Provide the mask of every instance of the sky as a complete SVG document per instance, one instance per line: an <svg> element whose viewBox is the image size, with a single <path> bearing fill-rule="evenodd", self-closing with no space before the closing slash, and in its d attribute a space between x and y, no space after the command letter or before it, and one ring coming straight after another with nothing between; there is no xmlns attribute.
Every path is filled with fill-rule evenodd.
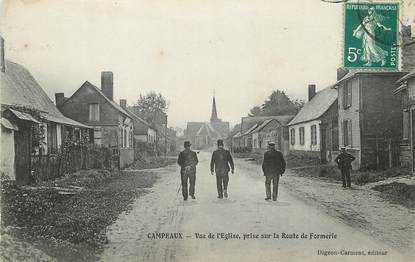
<svg viewBox="0 0 415 262"><path fill-rule="evenodd" d="M134 104L139 95L152 91L160 92L170 103L168 113L169 126L185 127L187 121L208 121L211 113L212 96L215 91L219 117L235 125L253 106L260 105L276 89L284 90L291 98L307 99L307 84L317 84L317 91L335 82L337 68L341 65L342 53L342 5L315 0L279 1L253 0L145 0L1 0L0 32L6 42L6 59L25 65L52 99L55 92L63 92L70 97L86 80L100 86L100 71L114 71L114 101L126 98L129 105Z"/></svg>

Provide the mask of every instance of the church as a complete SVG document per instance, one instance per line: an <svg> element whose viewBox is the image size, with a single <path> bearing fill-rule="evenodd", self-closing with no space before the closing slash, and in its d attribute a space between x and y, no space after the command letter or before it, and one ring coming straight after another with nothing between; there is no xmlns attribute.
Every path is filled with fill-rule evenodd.
<svg viewBox="0 0 415 262"><path fill-rule="evenodd" d="M211 147L215 145L218 139L226 139L229 133L230 129L229 122L225 122L218 118L215 97L213 97L211 117L209 122L188 122L187 127L185 131L185 135L186 139L192 143L194 149L205 149Z"/></svg>

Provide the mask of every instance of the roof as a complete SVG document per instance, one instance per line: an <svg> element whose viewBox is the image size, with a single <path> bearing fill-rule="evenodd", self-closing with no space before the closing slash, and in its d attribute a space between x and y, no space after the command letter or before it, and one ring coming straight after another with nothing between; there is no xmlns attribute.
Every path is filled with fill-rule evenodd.
<svg viewBox="0 0 415 262"><path fill-rule="evenodd" d="M188 122L187 125L186 131L186 135L188 138L196 135L198 131L199 131L201 127L204 123L205 122Z"/></svg>
<svg viewBox="0 0 415 262"><path fill-rule="evenodd" d="M142 118L137 115L127 108L126 107L125 111L128 112L131 117L132 117L133 121L136 120L134 121L138 121L140 122L149 128L156 130L156 128L154 127L149 123ZM136 129L135 127L134 131L147 131L145 130L136 130Z"/></svg>
<svg viewBox="0 0 415 262"><path fill-rule="evenodd" d="M114 108L118 111L131 118L133 118L132 117L129 112L128 112L119 105L112 100L107 97L100 89L88 81L85 81L82 85L72 96L65 100L64 104L66 103L74 97L81 89L86 87L87 86L91 87L100 95Z"/></svg>
<svg viewBox="0 0 415 262"><path fill-rule="evenodd" d="M336 86L341 83L356 76L357 75L365 74L376 75L380 75L397 74L401 74L406 72L390 71L367 71L351 70L342 78L336 82L333 86Z"/></svg>
<svg viewBox="0 0 415 262"><path fill-rule="evenodd" d="M268 119L266 120L260 125L252 131L252 133L259 132L267 125L271 122L274 121L278 121L275 119Z"/></svg>
<svg viewBox="0 0 415 262"><path fill-rule="evenodd" d="M13 62L6 60L6 71L0 73L0 87L1 93L0 100L0 104L12 106L15 105L33 108L41 112L46 119L53 122L75 126L82 127L89 127L74 120L65 117L56 107L52 101L47 95L40 85L36 81L29 71L23 66Z"/></svg>
<svg viewBox="0 0 415 262"><path fill-rule="evenodd" d="M241 133L244 133L255 124L258 124L258 126L264 122L265 121L270 119L274 119L278 121L282 125L287 125L294 116L295 115L281 115L279 116L262 116L246 117L242 117L241 126L240 131L241 129Z"/></svg>
<svg viewBox="0 0 415 262"><path fill-rule="evenodd" d="M253 132L259 125L260 124L256 123L254 125L250 127L247 131L242 134L242 136L248 135L249 134Z"/></svg>
<svg viewBox="0 0 415 262"><path fill-rule="evenodd" d="M241 132L239 131L232 137L236 138L241 137Z"/></svg>
<svg viewBox="0 0 415 262"><path fill-rule="evenodd" d="M332 86L330 86L316 93L315 95L309 102L305 103L303 107L295 117L291 121L288 125L290 126L299 123L311 121L320 118L330 107L337 99L338 94L337 90L332 88Z"/></svg>
<svg viewBox="0 0 415 262"><path fill-rule="evenodd" d="M6 118L2 117L1 120L1 125L6 128L12 130L18 131L19 129L16 125L11 122Z"/></svg>
<svg viewBox="0 0 415 262"><path fill-rule="evenodd" d="M9 110L18 118L21 120L23 120L33 122L39 124L40 124L40 122L34 118L28 113L24 112L19 112L21 111L15 110L10 108Z"/></svg>
<svg viewBox="0 0 415 262"><path fill-rule="evenodd" d="M409 72L409 73L405 75L396 82L399 83L407 80L414 77L415 75L415 69L413 69L413 70Z"/></svg>

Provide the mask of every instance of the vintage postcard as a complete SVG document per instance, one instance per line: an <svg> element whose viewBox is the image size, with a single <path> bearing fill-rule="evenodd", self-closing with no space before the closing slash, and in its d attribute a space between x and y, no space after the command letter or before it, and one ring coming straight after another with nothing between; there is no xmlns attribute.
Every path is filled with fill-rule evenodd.
<svg viewBox="0 0 415 262"><path fill-rule="evenodd" d="M242 0L0 0L0 101L1 107L0 160L1 204L0 261L121 261L166 262L359 261L415 261L415 0L298 0L294 1Z"/></svg>

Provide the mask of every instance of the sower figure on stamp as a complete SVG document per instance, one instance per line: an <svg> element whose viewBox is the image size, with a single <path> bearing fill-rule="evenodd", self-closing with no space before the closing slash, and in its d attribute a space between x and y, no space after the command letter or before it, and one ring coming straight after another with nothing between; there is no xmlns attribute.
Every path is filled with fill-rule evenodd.
<svg viewBox="0 0 415 262"><path fill-rule="evenodd" d="M351 180L350 176L351 164L355 159L356 158L352 155L346 152L346 148L342 146L341 151L341 153L336 157L335 162L337 163L338 167L341 171L342 177L343 188L347 188L345 187L351 188Z"/></svg>
<svg viewBox="0 0 415 262"><path fill-rule="evenodd" d="M279 179L285 171L286 165L283 154L275 149L275 143L269 141L268 146L268 151L264 153L264 157L262 167L262 169L266 178L265 182L266 196L265 200L271 200L271 183L273 184L272 193L273 201L276 201L278 196L278 189Z"/></svg>
<svg viewBox="0 0 415 262"><path fill-rule="evenodd" d="M223 140L218 139L217 143L218 149L213 152L210 165L211 172L212 176L215 171L216 175L217 187L218 194L218 198L222 199L223 197L228 198L227 188L229 180L229 176L228 174L230 170L234 174L234 165L232 157L229 151L224 149Z"/></svg>
<svg viewBox="0 0 415 262"><path fill-rule="evenodd" d="M179 155L177 162L181 168L181 178L182 192L185 202L188 198L188 194L195 200L195 191L196 169L196 165L198 164L198 160L196 152L195 152L190 149L191 143L188 141L184 141L184 149ZM188 180L190 185L188 190Z"/></svg>

